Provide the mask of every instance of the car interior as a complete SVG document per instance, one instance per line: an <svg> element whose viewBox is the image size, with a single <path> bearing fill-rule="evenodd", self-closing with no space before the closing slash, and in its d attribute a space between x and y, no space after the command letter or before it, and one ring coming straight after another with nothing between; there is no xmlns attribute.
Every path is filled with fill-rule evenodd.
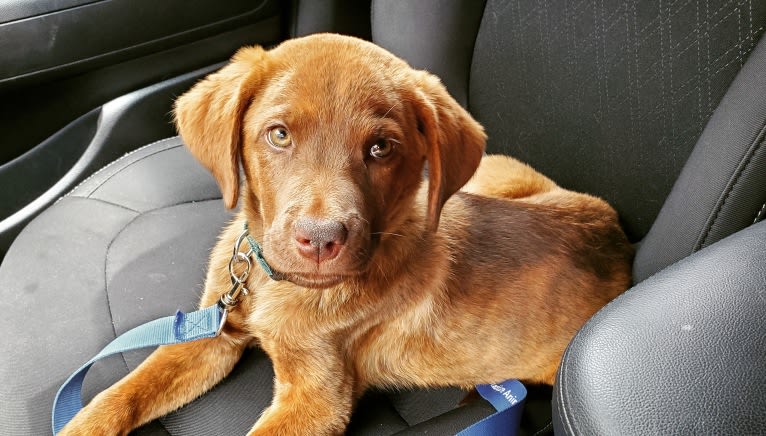
<svg viewBox="0 0 766 436"><path fill-rule="evenodd" d="M617 209L623 228L636 249L632 287L593 316L574 337L563 357L554 387L530 385L519 435L708 434L766 434L766 151L766 3L762 0L548 0L258 0L207 1L203 0L8 0L0 2L0 307L0 435L50 434L50 410L56 391L69 374L121 333L152 319L196 308L211 247L232 213L224 208L216 181L188 152L173 127L173 100L206 75L220 68L240 46L257 44L269 48L287 39L320 32L335 32L369 40L441 78L452 96L487 129L487 152L508 154L529 164L565 188L602 197ZM244 435L271 400L273 373L268 357L258 348L248 350L231 375L200 399L133 432L139 435ZM456 388L369 391L356 406L347 435L454 434L495 412L485 400L462 401L467 392ZM92 367L83 390L84 402L132 370L150 353L150 349L112 357Z"/></svg>

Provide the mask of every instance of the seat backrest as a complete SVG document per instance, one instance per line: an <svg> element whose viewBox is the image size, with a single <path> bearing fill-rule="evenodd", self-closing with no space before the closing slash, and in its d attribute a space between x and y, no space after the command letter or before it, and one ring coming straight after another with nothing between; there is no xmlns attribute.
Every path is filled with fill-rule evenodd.
<svg viewBox="0 0 766 436"><path fill-rule="evenodd" d="M531 164L566 188L597 194L614 205L632 242L641 242L634 267L636 281L757 220L766 200L763 141L766 110L766 42L759 42L766 26L766 2L755 0L667 1L553 1L547 2L446 0L430 2L381 0L373 2L372 39L408 60L415 67L426 68L443 77L450 90L488 130L488 152L509 154Z"/></svg>

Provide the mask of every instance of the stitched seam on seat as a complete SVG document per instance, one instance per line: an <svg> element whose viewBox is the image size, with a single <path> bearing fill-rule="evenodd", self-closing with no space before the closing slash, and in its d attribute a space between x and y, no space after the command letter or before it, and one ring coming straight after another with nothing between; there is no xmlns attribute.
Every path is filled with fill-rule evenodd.
<svg viewBox="0 0 766 436"><path fill-rule="evenodd" d="M134 222L141 217L151 212L165 208L175 207L180 205L187 204L219 200L220 197L212 199L206 199L181 202L171 205L164 206L143 212L138 212L137 215L130 220L116 233L107 246L105 255L104 272L104 288L106 301L113 332L115 338L118 336L116 330L111 302L109 296L109 292L108 288L109 284L108 278L109 274L108 268L109 262L109 255L113 244L122 233ZM122 360L128 373L131 371L125 358L124 353L119 353ZM111 204L111 203L98 199L88 198L91 200L99 201L104 203Z"/></svg>
<svg viewBox="0 0 766 436"><path fill-rule="evenodd" d="M88 198L115 176L127 168L147 158L168 150L171 150L184 145L182 144L178 144L170 147L160 149L140 158L134 160L108 176L100 183L87 194ZM140 151L142 151L152 146L154 146L166 141L171 141L177 137L171 137L160 140L142 147L127 154L113 163L118 163L129 157L134 156Z"/></svg>
<svg viewBox="0 0 766 436"><path fill-rule="evenodd" d="M760 209L756 214L753 224L754 224L760 221L766 211L766 202L765 202Z"/></svg>
<svg viewBox="0 0 766 436"><path fill-rule="evenodd" d="M178 138L178 136L174 136L161 139L145 145L129 152L117 159L107 164L89 176L78 184L65 195L57 200L57 202L61 200L61 198L72 195L74 191L75 191L98 175L99 175L118 163L149 147L153 146L162 142L172 140ZM104 183L102 183L85 195L86 198L93 194L94 191Z"/></svg>
<svg viewBox="0 0 766 436"><path fill-rule="evenodd" d="M476 48L476 42L478 39L485 13L486 13L486 0L484 6L479 17L479 23L476 29L476 34L473 42L469 60L467 67L466 81L465 85L466 95L466 110L470 110L470 93L471 75L473 64L473 59L475 54Z"/></svg>
<svg viewBox="0 0 766 436"><path fill-rule="evenodd" d="M552 430L553 429L553 425L552 421L549 421L546 425L533 434L533 436L539 436Z"/></svg>
<svg viewBox="0 0 766 436"><path fill-rule="evenodd" d="M124 209L128 211L133 212L140 214L144 214L156 211L164 208L168 208L182 205L187 204L208 202L211 201L217 201L222 199L222 196L217 196L213 197L191 200L178 202L165 205L159 206L155 208L144 210L138 210L119 204L115 203L99 198L89 197L85 199L91 201L95 201L112 206Z"/></svg>
<svg viewBox="0 0 766 436"><path fill-rule="evenodd" d="M111 302L109 295L109 283L108 279L109 273L108 267L109 263L109 255L113 244L116 240L130 224L143 215L142 213L139 213L130 220L116 233L107 246L105 255L104 268L104 288L106 301L113 332L114 338L118 337L116 330ZM124 353L119 353L122 360L125 366L127 373L129 373L130 369L124 356Z"/></svg>
<svg viewBox="0 0 766 436"><path fill-rule="evenodd" d="M146 159L156 155L163 152L177 148L183 146L183 144L179 144L171 147L161 149L141 157L127 164L108 176L97 186L87 195L89 199L99 189L103 186L115 176L119 174L124 170L136 164L141 162Z"/></svg>
<svg viewBox="0 0 766 436"><path fill-rule="evenodd" d="M708 245L708 241L711 231L715 224L729 197L736 187L740 180L741 176L745 171L755 155L756 155L764 141L764 136L766 133L766 120L761 129L749 149L744 159L736 169L722 196L719 200L717 206L708 221L705 231L695 245L694 250L695 252Z"/></svg>
<svg viewBox="0 0 766 436"><path fill-rule="evenodd" d="M579 335L582 334L582 328L572 339L562 355L560 367L557 376L557 388L559 393L559 397L563 401L557 401L557 408L563 424L567 427L571 434L576 435L575 425L567 413L566 407L563 400L567 398L568 394L565 387L565 382L567 367L567 358L571 351L573 344ZM625 292L610 301L599 310L597 314L616 304L624 298ZM589 321L593 319L592 316Z"/></svg>
<svg viewBox="0 0 766 436"><path fill-rule="evenodd" d="M161 206L141 212L143 214L152 212L163 209L168 208L174 207L186 204L200 203L220 200L222 199L221 195L216 197L213 197L193 200L183 201L176 203Z"/></svg>
<svg viewBox="0 0 766 436"><path fill-rule="evenodd" d="M565 380L567 368L567 358L571 351L573 344L579 335L582 334L582 328L572 339L562 355L560 367L557 376L557 388L559 393L559 397L563 400L568 396L565 386ZM559 416L562 417L562 422L569 430L571 434L576 435L575 424L566 413L567 411L563 401L557 401L557 408L559 412ZM610 301L605 305L587 321L592 320L597 314L606 310L611 306L619 304L618 302L625 298L625 292L629 292L630 288ZM645 282L648 278L644 280Z"/></svg>
<svg viewBox="0 0 766 436"><path fill-rule="evenodd" d="M567 398L567 394L565 386L565 382L567 366L566 358L568 357L572 345L570 341L570 346L566 349L562 358L561 368L559 369L558 382L559 398L561 399L557 403L557 407L561 421L568 429L570 433L575 434L574 427L567 414L566 407L564 403Z"/></svg>
<svg viewBox="0 0 766 436"><path fill-rule="evenodd" d="M136 210L126 206L108 201L100 198L86 197L81 197L86 200L91 201L96 201L107 205L116 207L132 212L140 214L144 212L142 211Z"/></svg>
<svg viewBox="0 0 766 436"><path fill-rule="evenodd" d="M374 43L374 31L373 27L375 26L375 8L371 1L370 14L370 26L371 38L370 38Z"/></svg>

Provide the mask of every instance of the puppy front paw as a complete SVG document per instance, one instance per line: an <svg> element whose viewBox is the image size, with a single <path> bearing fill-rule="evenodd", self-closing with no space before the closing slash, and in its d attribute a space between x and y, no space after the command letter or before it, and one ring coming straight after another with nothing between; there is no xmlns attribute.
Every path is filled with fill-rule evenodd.
<svg viewBox="0 0 766 436"><path fill-rule="evenodd" d="M127 435L131 429L128 423L130 414L130 410L114 410L114 408L104 407L100 407L96 404L90 404L80 411L56 436L88 436Z"/></svg>
<svg viewBox="0 0 766 436"><path fill-rule="evenodd" d="M295 413L289 414L273 407L266 408L261 417L248 434L248 436L264 436L279 435L283 436L324 435L343 435L349 419L345 419L340 415L324 415L326 416L302 413Z"/></svg>
<svg viewBox="0 0 766 436"><path fill-rule="evenodd" d="M97 421L85 420L76 420L74 419L64 427L56 436L91 436L128 435L129 431L121 430L117 428L106 425Z"/></svg>

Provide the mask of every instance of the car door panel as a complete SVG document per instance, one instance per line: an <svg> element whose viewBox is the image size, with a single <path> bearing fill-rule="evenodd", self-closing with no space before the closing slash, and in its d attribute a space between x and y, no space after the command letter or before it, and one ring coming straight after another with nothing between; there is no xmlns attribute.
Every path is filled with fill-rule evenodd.
<svg viewBox="0 0 766 436"><path fill-rule="evenodd" d="M123 0L98 2L0 25L0 131L4 132L0 146L0 166L19 156L82 114L115 97L150 84L226 59L240 46L253 43L272 44L283 38L281 12L277 1L259 2L253 6L249 2L173 1L154 2Z"/></svg>

